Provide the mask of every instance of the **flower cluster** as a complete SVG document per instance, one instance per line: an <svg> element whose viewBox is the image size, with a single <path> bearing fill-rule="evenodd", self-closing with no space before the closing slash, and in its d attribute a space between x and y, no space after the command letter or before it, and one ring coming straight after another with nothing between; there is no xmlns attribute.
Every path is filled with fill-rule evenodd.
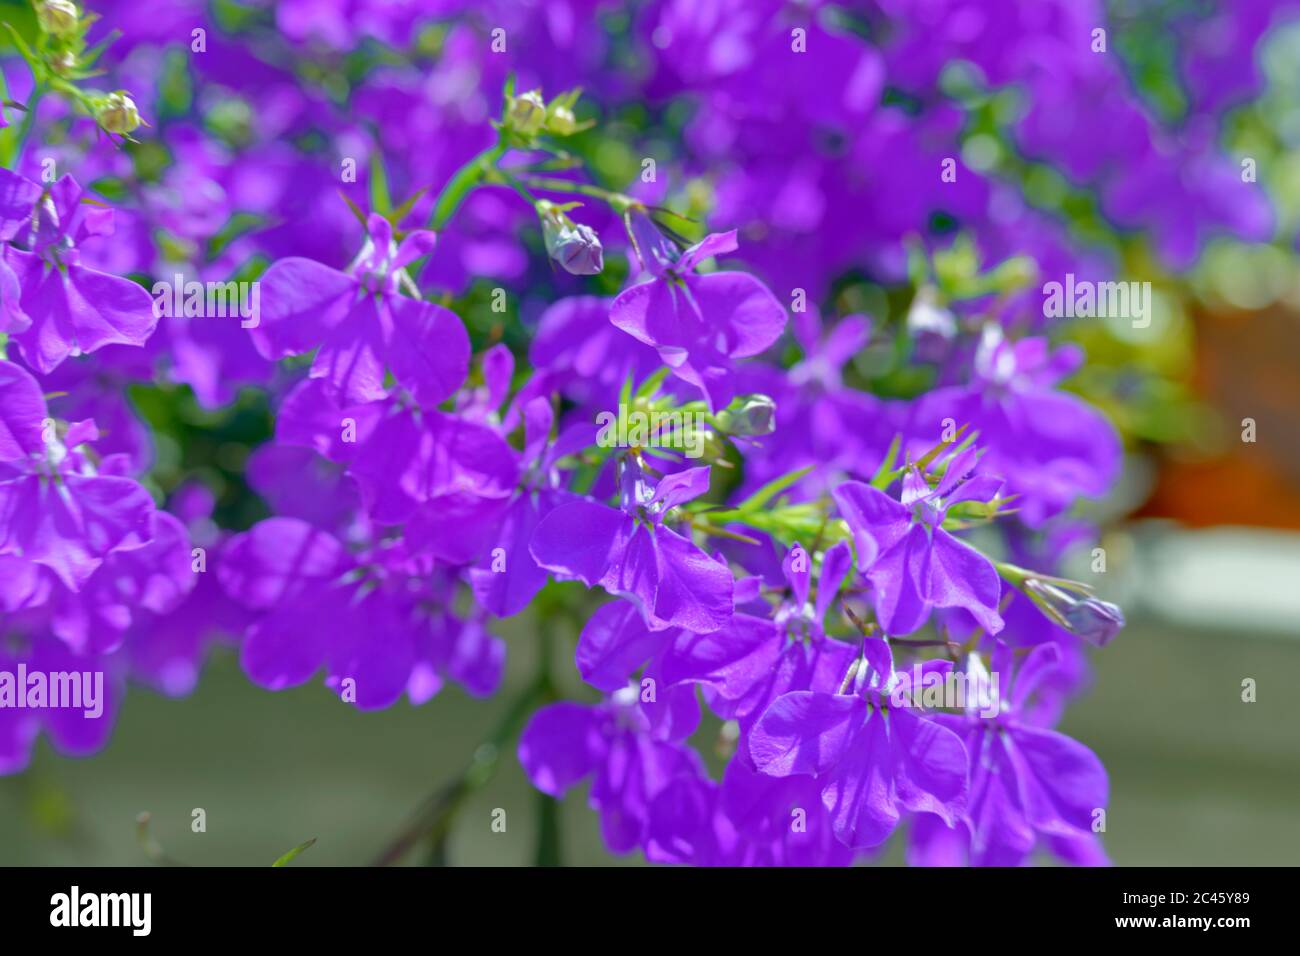
<svg viewBox="0 0 1300 956"><path fill-rule="evenodd" d="M1101 863L1108 776L1093 752L1052 728L1087 679L1086 647L1109 643L1124 615L1061 570L1068 554L1099 539L1089 504L1120 479L1123 439L1104 413L1067 387L1085 355L1032 300L1035 275L1110 275L1124 250L1068 223L1030 194L1049 168L1053 195L1096 194L1088 215L1151 237L1153 254L1173 270L1189 264L1211 233L1268 238L1272 209L1215 144L1216 111L1259 90L1242 66L1273 15L1226 12L1228 45L1207 42L1204 23L1178 20L1182 60L1218 78L1192 87L1178 118L1145 107L1108 42L1100 5L1060 0L1010 13L973 0L883 5L652 1L625 12L605 3L396 4L369 0L232 4L220 26L193 0L153 8L107 0L98 9L123 37L89 46L96 19L71 0L33 0L36 15L5 71L0 126L0 672L104 674L104 714L65 702L0 706L0 773L23 769L39 732L72 755L102 747L129 681L188 694L213 643L233 646L250 681L272 691L319 679L346 704L365 710L430 701L449 680L482 698L502 686L510 617L551 639L576 622L571 680L544 674L524 692L517 757L536 788L557 798L584 781L610 851L671 863L845 865L877 851L901 826L913 863L1021 864L1044 852L1074 863ZM609 441L600 416L640 415L656 428ZM135 92L85 89L97 62Z"/></svg>

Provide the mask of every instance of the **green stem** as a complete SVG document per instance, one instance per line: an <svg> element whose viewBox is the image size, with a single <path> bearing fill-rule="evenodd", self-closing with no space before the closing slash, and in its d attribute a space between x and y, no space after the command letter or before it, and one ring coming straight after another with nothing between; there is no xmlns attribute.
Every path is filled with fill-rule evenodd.
<svg viewBox="0 0 1300 956"><path fill-rule="evenodd" d="M593 185L555 178L530 176L522 176L521 180L525 185L533 189L550 192L557 192L588 196L605 202L620 214L635 206L640 205L639 201L623 194L601 188Z"/></svg>
<svg viewBox="0 0 1300 956"><path fill-rule="evenodd" d="M536 208L538 200L514 177L505 170L497 167L487 171L483 180L483 184L504 185L511 189L515 192L531 206Z"/></svg>
<svg viewBox="0 0 1300 956"><path fill-rule="evenodd" d="M547 697L548 689L541 681L534 681L516 699L493 730L478 748L460 776L428 798L403 830L374 861L374 866L388 866L399 862L417 843L426 837L431 843L431 862L442 864L446 862L446 846L452 824L467 798L491 780L500 762L501 755L521 730L527 718Z"/></svg>
<svg viewBox="0 0 1300 956"><path fill-rule="evenodd" d="M6 166L13 169L17 168L27 141L33 129L40 100L44 96L46 89L44 84L39 84L34 87L31 95L28 100L22 121L18 129Z"/></svg>
<svg viewBox="0 0 1300 956"><path fill-rule="evenodd" d="M536 795L537 805L537 841L534 856L535 865L541 867L560 867L562 842L560 815L561 802L539 790ZM538 664L535 684L539 689L544 703L553 702L557 697L552 676L553 640L553 628L545 623L539 625Z"/></svg>
<svg viewBox="0 0 1300 956"><path fill-rule="evenodd" d="M557 867L562 865L561 848L560 811L561 803L546 793L539 791L535 794L537 801L538 831L537 844L535 854L535 865L539 867Z"/></svg>
<svg viewBox="0 0 1300 956"><path fill-rule="evenodd" d="M468 194L475 188L482 183L486 175L494 168L507 149L504 141L499 138L495 145L479 153L462 166L453 176L439 195L434 207L429 223L430 228L441 230L450 219Z"/></svg>

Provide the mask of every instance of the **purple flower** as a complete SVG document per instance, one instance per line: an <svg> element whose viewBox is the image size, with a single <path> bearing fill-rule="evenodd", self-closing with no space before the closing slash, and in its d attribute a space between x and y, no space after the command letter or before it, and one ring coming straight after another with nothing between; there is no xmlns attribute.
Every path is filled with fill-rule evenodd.
<svg viewBox="0 0 1300 956"><path fill-rule="evenodd" d="M836 691L855 654L852 645L826 637L823 627L825 616L853 563L848 545L841 543L829 548L824 556L814 604L809 601L812 558L797 543L786 556L782 567L788 594L771 613L760 615L737 613L726 627L712 634L676 633L658 663L665 680L672 684L690 680L704 684L709 690L709 705L721 718L737 720L744 740L755 722L777 698L791 691ZM737 759L749 763L750 755L743 746Z"/></svg>
<svg viewBox="0 0 1300 956"><path fill-rule="evenodd" d="M984 469L1007 477L1010 492L1021 496L1016 502L1023 520L1036 527L1079 497L1100 497L1106 493L1119 474L1122 449L1114 429L1102 414L1072 395L1054 389L1055 384L1077 366L1081 354L1073 348L1050 352L1045 338L1029 338L1010 343L995 326L987 326L975 359L975 380L969 385L936 389L918 399L913 409L911 430L916 448L934 445L947 420L978 430Z"/></svg>
<svg viewBox="0 0 1300 956"><path fill-rule="evenodd" d="M311 260L293 257L277 261L264 275L260 325L249 330L261 356L272 360L317 349L310 375L326 381L342 401L351 405L386 398L385 369L424 407L432 408L456 391L466 377L470 341L458 317L445 307L400 294L414 287L403 268L429 252L434 244L433 233L416 229L398 243L387 220L373 213L369 218L367 243L345 273Z"/></svg>
<svg viewBox="0 0 1300 956"><path fill-rule="evenodd" d="M1001 681L980 683L996 692L1000 705L998 715L990 719L979 715L986 701L968 701L965 715L940 714L935 720L960 735L971 758L969 813L962 827L969 835L969 861L976 865L1018 865L1024 862L1041 838L1068 860L1083 863L1103 862L1092 828L1108 800L1108 779L1104 767L1092 751L1060 733L1029 722L1030 698L1051 680L1060 663L1055 644L1041 644L1025 657L1013 679L1012 649L998 641L990 669ZM967 663L967 674L980 674L984 664L973 654Z"/></svg>
<svg viewBox="0 0 1300 956"><path fill-rule="evenodd" d="M849 847L875 847L891 835L903 811L938 813L950 826L962 819L967 793L967 753L958 735L907 707L889 707L889 694L896 680L890 648L884 640L869 638L847 694L800 690L781 696L766 710L749 737L750 753L759 772L780 777L801 774L817 775L823 804L832 816L836 836Z"/></svg>
<svg viewBox="0 0 1300 956"><path fill-rule="evenodd" d="M776 402L776 432L748 450L742 494L759 490L763 485L795 469L814 465L813 470L794 486L802 494L823 494L851 476L871 473L882 460L897 430L895 409L902 403L886 403L843 382L843 368L867 345L871 325L865 316L849 315L827 329L811 311L795 314L792 331L804 351L804 358L787 370L756 362L741 369L736 376L740 392L769 394Z"/></svg>
<svg viewBox="0 0 1300 956"><path fill-rule="evenodd" d="M602 833L611 852L626 853L644 844L647 838L653 799L676 778L703 774L702 762L695 752L680 742L694 727L670 723L679 732L669 740L652 734L645 708L672 706L669 702L641 703L635 687L628 687L597 706L572 703L555 703L535 713L519 739L518 758L534 787L558 799L583 778L592 777L589 804L600 813Z"/></svg>
<svg viewBox="0 0 1300 956"><path fill-rule="evenodd" d="M35 739L43 729L57 751L69 756L86 756L102 748L111 733L123 694L121 675L111 658L77 655L56 638L40 637L30 642L28 650L18 656L0 647L0 775L20 772L27 767ZM79 706L70 706L66 699L59 702L52 696L52 674L66 681L74 676L81 695ZM18 707L17 694L24 694L24 706Z"/></svg>
<svg viewBox="0 0 1300 956"><path fill-rule="evenodd" d="M158 324L149 292L134 282L83 266L77 245L88 238L112 234L112 211L84 201L81 186L68 174L45 190L7 170L0 170L0 236L24 247L12 245L4 251L4 265L0 265L0 323L8 327L24 361L43 375L53 371L70 355L89 353L111 344L143 345Z"/></svg>
<svg viewBox="0 0 1300 956"><path fill-rule="evenodd" d="M334 537L294 518L271 518L230 539L221 554L217 570L222 587L245 607L261 613L249 627L241 652L242 666L255 683L272 690L302 684L325 666L327 684L360 709L379 709L392 705L404 692L417 704L436 693L446 676L457 680L478 696L490 694L500 680L505 646L474 621L463 622L450 613L451 596L438 582L430 562L413 557L398 543L377 546L354 556Z"/></svg>
<svg viewBox="0 0 1300 956"><path fill-rule="evenodd" d="M612 305L609 321L641 342L654 347L676 376L700 389L714 410L725 407L735 395L732 360L758 355L778 340L786 321L785 311L765 285L754 277L742 272L694 273L695 268L706 259L737 249L735 232L713 234L686 250L670 267L652 260L642 263L655 278L621 292Z"/></svg>
<svg viewBox="0 0 1300 956"><path fill-rule="evenodd" d="M561 434L553 444L549 439L553 418L549 401L537 397L524 406L525 446L521 466L526 475L522 486L503 516L492 548L467 574L478 603L487 611L499 617L514 616L526 607L546 583L548 573L531 554L530 545L538 524L557 507L576 498L558 486L556 464L558 460L590 445L594 427L579 425Z"/></svg>
<svg viewBox="0 0 1300 956"><path fill-rule="evenodd" d="M1121 608L1111 603L1098 599L1079 585L1057 579L1041 579L1031 575L1024 583L1025 593L1054 623L1095 646L1104 647L1126 624Z"/></svg>
<svg viewBox="0 0 1300 956"><path fill-rule="evenodd" d="M831 816L821 802L818 780L807 776L774 777L754 771L746 760L732 759L724 772L719 795L719 810L740 836L757 844L771 846L775 864L801 866L838 866L850 864L856 854L836 837Z"/></svg>
<svg viewBox="0 0 1300 956"><path fill-rule="evenodd" d="M329 460L347 464L347 474L356 482L364 509L371 520L381 524L404 525L406 543L415 553L428 553L448 563L471 563L496 539L497 527L518 487L518 456L493 428L438 411L415 412L389 400L341 407L325 382L308 379L286 397L276 425L279 441L310 447Z"/></svg>
<svg viewBox="0 0 1300 956"><path fill-rule="evenodd" d="M164 615L176 609L195 587L198 574L193 570L189 537L180 521L164 511L153 511L150 517L149 539L142 547L110 552L78 592L70 590L62 583L54 585L48 604L49 630L74 649L82 652L105 653L116 650L132 626L152 615Z"/></svg>
<svg viewBox="0 0 1300 956"><path fill-rule="evenodd" d="M574 296L562 299L550 305L540 317L528 356L537 372L531 385L557 390L581 404L603 410L618 400L619 388L629 376L636 381L645 380L660 364L655 350L623 334L609 322L611 301L593 296ZM594 419L594 411L586 419Z"/></svg>
<svg viewBox="0 0 1300 956"><path fill-rule="evenodd" d="M960 607L970 612L989 633L997 633L1004 626L997 609L1002 586L996 570L987 558L942 528L948 509L962 501L987 502L996 496L1003 481L989 476L966 477L975 465L974 448L951 457L942 478L932 490L916 466L909 468L903 478L901 503L871 485L849 481L834 491L835 500L855 537L858 570L869 583L878 621L888 635L905 635L917 630L927 622L932 608Z"/></svg>
<svg viewBox="0 0 1300 956"><path fill-rule="evenodd" d="M79 592L111 552L138 549L150 540L154 504L146 489L129 478L101 473L79 447L97 436L93 421L62 426L48 415L40 387L32 376L11 363L0 362L0 555L9 554L50 569L68 589Z"/></svg>
<svg viewBox="0 0 1300 956"><path fill-rule="evenodd" d="M635 462L628 462L623 475L620 508L614 509L585 499L557 506L539 523L529 547L538 564L560 576L579 579L589 587L600 586L612 594L625 595L634 600L651 629L681 627L701 634L720 629L732 618L733 577L727 566L703 553L692 542L664 526L664 515L671 509L708 491L709 467L690 468L668 476L651 489Z"/></svg>
<svg viewBox="0 0 1300 956"><path fill-rule="evenodd" d="M734 759L728 766L721 785L702 775L682 774L671 780L651 801L644 851L650 861L708 866L848 866L856 854L835 838L829 816L821 805L815 781L809 777L774 778L756 774Z"/></svg>

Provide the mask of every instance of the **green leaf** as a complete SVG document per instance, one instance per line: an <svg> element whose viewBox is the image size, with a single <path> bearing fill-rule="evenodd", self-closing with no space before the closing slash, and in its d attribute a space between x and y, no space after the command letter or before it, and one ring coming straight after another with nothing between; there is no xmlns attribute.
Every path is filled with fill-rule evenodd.
<svg viewBox="0 0 1300 956"><path fill-rule="evenodd" d="M422 187L413 194L399 206L388 214L388 218L391 224L395 227L407 216L415 204L419 199L426 192L428 187Z"/></svg>
<svg viewBox="0 0 1300 956"><path fill-rule="evenodd" d="M284 854L273 863L271 867L282 867L286 865L317 842L317 838L312 838L295 847Z"/></svg>
<svg viewBox="0 0 1300 956"><path fill-rule="evenodd" d="M33 77L38 77L40 65L38 60L17 29L7 22L2 24L10 34L20 54L28 64L33 73Z"/></svg>
<svg viewBox="0 0 1300 956"><path fill-rule="evenodd" d="M898 470L896 464L901 447L901 434L896 434L892 440L884 460L869 483L872 487L884 491L898 476Z"/></svg>
<svg viewBox="0 0 1300 956"><path fill-rule="evenodd" d="M633 398L638 399L651 397L657 392L669 374L669 369L665 366L661 366L637 388Z"/></svg>
<svg viewBox="0 0 1300 956"><path fill-rule="evenodd" d="M261 228L265 222L263 217L248 213L236 212L210 240L207 253L209 259L215 258L238 238Z"/></svg>
<svg viewBox="0 0 1300 956"><path fill-rule="evenodd" d="M920 471L924 472L932 461L947 449L957 444L956 439L963 436L969 427L968 423L960 426L955 432L953 441L942 440L925 453L920 459L913 463Z"/></svg>
<svg viewBox="0 0 1300 956"><path fill-rule="evenodd" d="M358 220L365 230L367 224L366 215L347 194L340 189L339 194Z"/></svg>
<svg viewBox="0 0 1300 956"><path fill-rule="evenodd" d="M370 158L369 195L371 210L386 216L391 208L391 198L387 178L380 151L377 146L371 151Z"/></svg>
<svg viewBox="0 0 1300 956"><path fill-rule="evenodd" d="M748 512L760 510L781 493L810 473L817 466L811 465L788 473L777 478L765 485L738 506L737 511L742 512Z"/></svg>

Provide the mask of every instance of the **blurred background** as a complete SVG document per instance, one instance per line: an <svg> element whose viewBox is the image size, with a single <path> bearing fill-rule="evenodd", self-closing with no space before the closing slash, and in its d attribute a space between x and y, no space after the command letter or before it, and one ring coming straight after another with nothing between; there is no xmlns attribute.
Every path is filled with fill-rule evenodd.
<svg viewBox="0 0 1300 956"><path fill-rule="evenodd" d="M312 121L340 136L366 108L385 111L378 132L394 193L443 180L482 144L470 135L497 106L501 69L463 46L500 21L553 56L515 61L522 82L556 91L582 80L596 127L574 147L605 186L632 189L641 156L676 152L679 164L653 199L740 231L753 265L777 290L801 283L822 291L823 315L868 312L875 321L872 348L855 359L849 377L883 394L907 397L930 383L889 358L922 282L905 269L905 248L917 236L938 255L936 282L959 314L962 282L1012 256L1033 255L1048 278L1087 259L1120 278L1152 282L1158 295L1152 327L1138 331L1124 318L1076 323L1053 334L1084 346L1088 361L1067 386L1105 410L1126 438L1125 476L1108 500L1089 504L1109 557L1103 596L1123 605L1129 625L1094 661L1093 686L1069 708L1060 729L1094 749L1112 780L1105 846L1116 865L1300 864L1300 272L1296 268L1300 184L1300 22L1293 4L1047 4L1039 9L976 3L773 4L774 16L810 16L820 35L880 53L881 102L935 128L880 155L861 152L892 128L842 105L807 107L818 74L775 79L751 53L762 20L722 3L692 28L689 3L601 4L438 5L427 24L411 4L361 23L352 4L313 21L303 4L177 3L154 25L116 1L91 5L134 37L108 65L146 87L139 104L157 125L154 138L98 171L101 190L129 208L127 183L186 185L196 173L164 134L188 122L231 153L227 170L258 162L276 140L328 168L335 155L303 134L257 128L275 96L299 87L320 93ZM65 759L42 737L27 771L0 779L0 864L266 864L309 838L318 841L292 865L355 865L380 860L433 796L470 778L441 854L462 864L630 864L605 852L582 786L557 809L528 785L512 753L485 746L538 666L537 628L528 614L494 627L509 642L508 675L496 697L478 702L451 685L427 705L360 714L318 684L268 694L243 677L234 649L217 643L194 693L179 700L133 685L108 746L90 759ZM160 364L155 380L124 386L134 412L152 429L153 463L146 482L163 502L196 480L213 494L217 525L242 530L269 512L245 477L249 455L271 435L271 399L257 386L213 404ZM480 347L492 331L480 306L501 271L521 294L503 336L512 345L544 303L572 290L611 293L623 276L617 261L588 287L548 269L527 216L495 218L486 198L465 208L470 229L518 230L529 254L520 266L479 246L453 248L460 268L437 276ZM194 249L250 278L284 250L265 238L276 225L246 210L232 210L216 249L213 224L152 215L147 201L137 210L163 264ZM957 209L919 202L914 216L882 212L863 196L911 196L934 129L950 129L964 166L993 184ZM1114 76L1000 72L986 48L1020 49L1103 22L1108 25ZM1113 113L1089 114L1084 105L1112 88L1142 111L1147 154L1117 152L1088 165L1065 155L1111 147ZM244 52L268 69L241 84L238 70L183 58L191 20L212 26L212 49ZM313 223L320 259L349 255L356 234L343 204ZM1242 227L1235 172L1243 156L1256 161L1267 222ZM582 696L571 660L573 632L551 641L560 691ZM816 214L782 219L758 202L788 184ZM1186 155L1209 141L1231 176L1198 176ZM674 59L673 44L714 31L736 43ZM403 42L415 51L412 83L380 81ZM1045 110L1078 124L1054 153L1037 114ZM736 90L763 80L768 111L745 112ZM795 168L775 144L789 140L822 165ZM986 261L966 264L956 236L973 236ZM4 0L0 12L29 31L27 5ZM10 48L0 48L11 92L21 87ZM930 42L945 55L932 63L910 43ZM432 850L419 842L404 862L427 862ZM207 833L191 831L194 810L204 810ZM506 832L492 832L494 810L506 810ZM558 9L583 28L557 28ZM883 860L902 862L897 839ZM1025 293L1025 284L979 292Z"/></svg>

